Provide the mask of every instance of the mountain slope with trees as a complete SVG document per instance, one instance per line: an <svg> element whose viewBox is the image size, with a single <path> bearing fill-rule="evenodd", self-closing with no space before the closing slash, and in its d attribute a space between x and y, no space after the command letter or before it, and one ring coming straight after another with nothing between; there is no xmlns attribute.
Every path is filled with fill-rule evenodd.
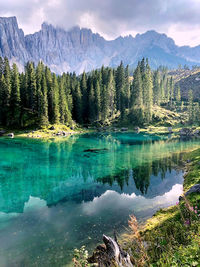
<svg viewBox="0 0 200 267"><path fill-rule="evenodd" d="M40 61L36 67L33 62L28 62L25 66L25 71L20 74L15 63L11 68L7 58L4 59L0 58L0 125L8 127L15 127L19 128L31 126L44 126L50 124L61 124L72 126L74 122L80 125L91 125L95 126L102 125L110 125L113 121L117 123L141 126L148 125L159 121L159 117L155 111L160 107L173 112L186 111L189 123L194 123L199 122L200 114L199 103L194 101L193 92L189 90L188 101L183 102L179 85L175 85L172 76L169 76L165 68L152 71L147 58L139 62L130 80L129 66L124 66L122 62L116 69L102 66L100 70L95 70L89 73L78 76L74 73L64 73L59 77Z"/></svg>

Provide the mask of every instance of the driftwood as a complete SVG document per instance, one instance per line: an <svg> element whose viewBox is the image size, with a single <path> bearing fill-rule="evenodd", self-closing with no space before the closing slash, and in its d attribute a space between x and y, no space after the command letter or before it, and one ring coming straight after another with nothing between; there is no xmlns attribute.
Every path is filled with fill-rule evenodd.
<svg viewBox="0 0 200 267"><path fill-rule="evenodd" d="M98 264L99 267L110 267L114 266L125 267L133 267L133 264L131 263L130 256L126 251L122 250L122 249L118 243L116 236L113 239L105 235L103 235L103 240L104 244L98 246L92 256L88 259L89 263L94 263Z"/></svg>

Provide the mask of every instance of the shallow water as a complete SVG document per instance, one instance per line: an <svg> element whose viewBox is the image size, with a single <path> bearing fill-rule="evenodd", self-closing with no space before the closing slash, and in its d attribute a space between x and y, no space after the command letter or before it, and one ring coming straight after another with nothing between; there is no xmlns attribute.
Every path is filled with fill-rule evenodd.
<svg viewBox="0 0 200 267"><path fill-rule="evenodd" d="M0 266L62 266L70 262L74 248L86 245L88 249L92 249L97 243L101 242L102 234L112 234L115 229L119 234L127 225L129 214L135 214L139 221L145 220L160 208L174 204L177 200L182 191L183 173L180 168L182 152L200 146L200 140L173 140L163 137L129 133L115 133L113 134L93 134L77 135L56 143L24 139L0 139Z"/></svg>

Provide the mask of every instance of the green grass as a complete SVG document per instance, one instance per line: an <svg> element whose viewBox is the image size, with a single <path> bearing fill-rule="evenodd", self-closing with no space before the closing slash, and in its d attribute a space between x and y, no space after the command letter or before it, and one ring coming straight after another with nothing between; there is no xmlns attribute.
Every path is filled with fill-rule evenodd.
<svg viewBox="0 0 200 267"><path fill-rule="evenodd" d="M50 125L39 128L25 129L5 129L6 131L6 133L13 132L16 138L17 137L21 137L32 138L49 140L51 139L58 140L62 140L62 138L65 138L73 134L85 132L87 131L79 127L77 127L73 130L69 127L65 125L59 124L54 124L54 125ZM61 136L57 136L57 133L62 132L64 131L66 134L66 136L60 135ZM50 128L53 126L54 128L54 130L50 130Z"/></svg>

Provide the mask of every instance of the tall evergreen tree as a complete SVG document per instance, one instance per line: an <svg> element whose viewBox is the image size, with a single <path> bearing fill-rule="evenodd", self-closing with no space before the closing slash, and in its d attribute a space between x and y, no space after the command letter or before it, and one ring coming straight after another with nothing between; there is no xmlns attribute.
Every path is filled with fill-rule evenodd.
<svg viewBox="0 0 200 267"><path fill-rule="evenodd" d="M29 97L29 101L28 106L31 110L36 111L38 110L38 105L37 100L38 102L37 95L36 77L34 65L32 62L28 62L27 67L26 65L27 79L27 92Z"/></svg>
<svg viewBox="0 0 200 267"><path fill-rule="evenodd" d="M56 74L53 73L52 80L52 102L53 106L52 119L51 123L56 124L58 124L60 121L59 103L59 92L58 83L57 79Z"/></svg>
<svg viewBox="0 0 200 267"><path fill-rule="evenodd" d="M47 90L47 86L46 79L44 71L42 74L41 83L41 90L39 90L39 107L38 112L39 122L41 126L49 125L47 124L49 123L48 116L48 107Z"/></svg>
<svg viewBox="0 0 200 267"><path fill-rule="evenodd" d="M108 76L108 100L110 112L111 116L113 116L115 111L115 82L113 73L112 69L109 69Z"/></svg>
<svg viewBox="0 0 200 267"><path fill-rule="evenodd" d="M73 97L73 116L76 122L81 124L83 122L82 113L82 96L80 88L80 84L78 81L75 86Z"/></svg>
<svg viewBox="0 0 200 267"><path fill-rule="evenodd" d="M135 71L133 76L134 76L132 89L131 96L131 112L132 116L131 116L134 121L139 123L140 124L144 123L143 122L144 113L143 106L143 90L141 72L140 67L140 63L139 63Z"/></svg>
<svg viewBox="0 0 200 267"><path fill-rule="evenodd" d="M123 63L122 61L116 71L116 101L117 105L116 106L118 111L119 109L121 116L122 120L124 118L125 106L125 75Z"/></svg>
<svg viewBox="0 0 200 267"><path fill-rule="evenodd" d="M20 125L20 116L21 112L20 103L20 85L19 74L18 69L16 64L13 64L12 73L11 93L10 102L10 119L9 124L12 125Z"/></svg>
<svg viewBox="0 0 200 267"><path fill-rule="evenodd" d="M193 105L193 94L192 90L189 90L188 95L188 115L189 123L193 123L193 118L194 120L193 116L194 114Z"/></svg>

